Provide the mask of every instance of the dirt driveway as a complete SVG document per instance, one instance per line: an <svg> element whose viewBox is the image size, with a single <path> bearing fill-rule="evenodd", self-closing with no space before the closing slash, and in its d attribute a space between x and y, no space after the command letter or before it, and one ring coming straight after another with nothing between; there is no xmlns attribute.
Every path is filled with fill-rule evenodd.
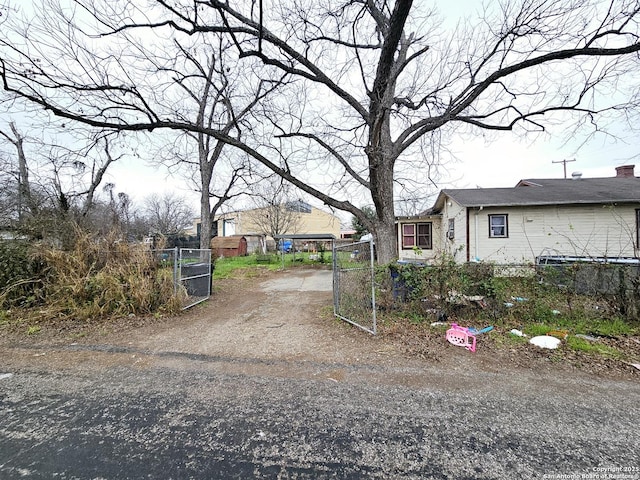
<svg viewBox="0 0 640 480"><path fill-rule="evenodd" d="M176 318L154 319L131 318L81 331L50 332L44 329L40 337L3 337L0 346L0 478L34 478L279 478L383 478L492 479L570 478L640 478L636 454L639 386L636 378L614 380L562 368L541 358L539 364L520 367L482 347L476 354L448 345L435 335L433 356L415 356L391 335L371 336L333 318L330 271L294 270L219 282L212 300ZM623 472L625 476L600 476L601 471Z"/></svg>
<svg viewBox="0 0 640 480"><path fill-rule="evenodd" d="M143 351L184 353L224 358L332 363L350 363L375 360L381 353L376 351L377 342L368 335L334 318L332 307L332 272L324 269L296 269L280 272L262 272L259 276L221 281L216 284L212 298L207 302L194 308L182 317L147 326L132 332L110 336L109 343ZM387 346L384 353L387 358L394 350Z"/></svg>
<svg viewBox="0 0 640 480"><path fill-rule="evenodd" d="M261 276L221 282L217 284L212 300L200 307L196 307L178 326L168 322L160 328L156 325L140 331L128 341L144 349L184 352L216 356L295 360L295 359L349 361L354 354L350 347L358 336L332 320L332 273L327 270L283 271L285 272L265 273Z"/></svg>
<svg viewBox="0 0 640 480"><path fill-rule="evenodd" d="M221 358L258 369L266 362L336 364L379 363L403 357L399 349L334 318L332 306L332 271L324 269L294 269L281 272L263 271L244 277L215 282L214 292L210 300L194 307L177 317L155 319L131 317L115 322L57 332L45 326L38 336L0 338L0 354L7 359L6 368L19 368L26 363L32 366L57 366L65 368L90 368L102 365L141 363L150 365L177 361L182 358ZM82 361L78 363L78 355L82 355Z"/></svg>
<svg viewBox="0 0 640 480"><path fill-rule="evenodd" d="M175 362L182 358L215 358L229 360L225 365L243 364L244 373L251 368L261 369L268 361L270 374L277 372L276 364L287 365L281 373L288 374L293 367L314 364L325 365L329 377L343 378L345 374L340 368L337 374L333 366L350 365L373 365L397 367L416 370L423 381L425 372L432 372L431 380L446 381L446 373L479 371L507 374L546 372L553 375L568 376L594 373L608 377L638 380L640 371L613 359L598 359L586 365L584 359L566 354L566 360L558 362L551 351L525 345L515 351L488 339L480 339L475 354L450 345L436 332L426 336L422 330L403 327L400 332L395 325L382 326L382 335L372 336L334 317L332 305L332 274L331 270L294 268L284 271L253 271L247 276L215 282L214 292L210 300L194 307L178 317L164 318L126 318L116 322L58 331L45 327L39 336L0 337L0 355L6 358L7 366L19 368L21 364L80 368L108 364L152 364ZM84 353L83 361L79 363L77 358ZM471 375L469 381L474 382L476 377Z"/></svg>

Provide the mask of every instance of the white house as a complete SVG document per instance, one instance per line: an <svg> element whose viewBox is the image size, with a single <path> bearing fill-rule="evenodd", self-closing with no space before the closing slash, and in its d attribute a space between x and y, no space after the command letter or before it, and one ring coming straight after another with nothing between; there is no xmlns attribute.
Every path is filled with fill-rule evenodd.
<svg viewBox="0 0 640 480"><path fill-rule="evenodd" d="M432 261L445 253L451 255L457 262L486 261L501 263L515 263L532 262L540 255L557 255L587 257L640 257L640 178L634 175L634 166L630 165L616 168L617 176L608 178L583 178L577 173L570 179L534 179L522 180L513 188L446 189L441 191L433 207L416 217L401 217L397 219L399 259Z"/></svg>

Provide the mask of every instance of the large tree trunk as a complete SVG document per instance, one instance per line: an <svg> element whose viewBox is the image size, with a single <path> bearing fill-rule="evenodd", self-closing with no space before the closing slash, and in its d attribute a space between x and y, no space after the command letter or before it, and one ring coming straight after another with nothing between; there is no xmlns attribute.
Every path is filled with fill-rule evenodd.
<svg viewBox="0 0 640 480"><path fill-rule="evenodd" d="M208 170L201 167L200 171L201 175L201 187L200 210L201 229L200 232L200 249L209 249L211 241L212 219L210 201L210 190L211 174Z"/></svg>
<svg viewBox="0 0 640 480"><path fill-rule="evenodd" d="M377 263L380 264L385 264L393 262L398 258L396 244L397 246L396 230L395 223L393 220L390 222L376 222L375 232L374 234L376 251Z"/></svg>
<svg viewBox="0 0 640 480"><path fill-rule="evenodd" d="M383 153L388 146L383 146L382 148L369 153L371 191L376 211L376 216L373 233L376 244L377 263L382 264L389 263L397 259L395 220L393 185L393 160L390 156Z"/></svg>

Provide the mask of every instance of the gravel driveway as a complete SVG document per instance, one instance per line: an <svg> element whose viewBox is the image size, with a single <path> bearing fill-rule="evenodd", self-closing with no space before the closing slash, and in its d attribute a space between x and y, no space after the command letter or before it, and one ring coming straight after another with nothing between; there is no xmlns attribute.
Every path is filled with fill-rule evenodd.
<svg viewBox="0 0 640 480"><path fill-rule="evenodd" d="M4 339L0 347L0 478L123 479L154 478L449 478L453 479L574 478L640 478L639 449L640 386L637 380L614 380L550 368L537 370L499 366L478 368L473 356L462 350L440 362L410 358L381 339L371 337L331 318L330 271L297 270L220 284L213 300L182 317L131 329L112 331L106 326L81 339L20 342Z"/></svg>

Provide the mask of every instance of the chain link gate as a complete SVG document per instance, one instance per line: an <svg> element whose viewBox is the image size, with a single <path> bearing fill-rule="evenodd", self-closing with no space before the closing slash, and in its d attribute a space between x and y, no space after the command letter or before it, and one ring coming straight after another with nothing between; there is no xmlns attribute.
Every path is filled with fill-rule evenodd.
<svg viewBox="0 0 640 480"><path fill-rule="evenodd" d="M373 241L368 241L338 246L334 242L333 253L333 284L334 312L335 316L368 332L375 335L377 331L376 320L376 306L374 273L375 263Z"/></svg>
<svg viewBox="0 0 640 480"><path fill-rule="evenodd" d="M180 249L176 247L171 249L153 250L152 252L160 269L165 271L173 279L174 289L174 294L180 294L183 309L189 308L209 298L211 294L212 275L211 250L205 249Z"/></svg>
<svg viewBox="0 0 640 480"><path fill-rule="evenodd" d="M183 303L183 309L189 308L208 299L211 294L212 273L211 264L211 250L207 249L180 249L179 254L179 284L186 290L187 297Z"/></svg>

